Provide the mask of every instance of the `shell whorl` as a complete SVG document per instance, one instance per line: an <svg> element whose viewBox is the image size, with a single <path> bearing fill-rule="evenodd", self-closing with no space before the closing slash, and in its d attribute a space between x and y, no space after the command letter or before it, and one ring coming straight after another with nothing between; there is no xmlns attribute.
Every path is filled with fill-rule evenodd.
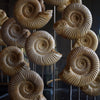
<svg viewBox="0 0 100 100"><path fill-rule="evenodd" d="M49 65L51 65L57 62L62 56L62 55L54 50L55 48L55 42L53 38L48 32L44 31L39 31L32 33L32 34L27 40L25 48L26 49L26 53L31 61L35 62L36 64L44 66Z"/></svg>
<svg viewBox="0 0 100 100"><path fill-rule="evenodd" d="M37 29L41 28L47 24L51 18L52 16L52 12L54 11L50 10L42 11L41 2L40 2L37 0L18 0L15 6L14 13L15 11L15 16L17 20L21 25L25 27L34 30L32 29Z"/></svg>
<svg viewBox="0 0 100 100"><path fill-rule="evenodd" d="M0 9L0 26L2 26L4 22L8 19L6 12L4 10Z"/></svg>
<svg viewBox="0 0 100 100"><path fill-rule="evenodd" d="M97 76L99 72L99 59L95 52L91 49L86 47L78 47L74 49L73 49L69 55L67 59L68 64L67 65L64 70L60 75L60 78L66 82L67 82L73 85L77 86L81 87L79 86L84 86L88 84L92 81L94 81Z"/></svg>
<svg viewBox="0 0 100 100"><path fill-rule="evenodd" d="M16 74L21 70L29 67L26 66L26 63L24 61L24 56L21 50L18 48L14 46L10 46L4 49L0 52L0 69L6 74L10 76L12 76Z"/></svg>
<svg viewBox="0 0 100 100"><path fill-rule="evenodd" d="M44 97L43 93L42 95L38 95L34 100L48 100Z"/></svg>
<svg viewBox="0 0 100 100"><path fill-rule="evenodd" d="M74 45L73 48L80 47L78 46L83 46L88 47L94 50L95 52L98 46L98 39L95 33L91 30L89 30L85 36L76 40Z"/></svg>
<svg viewBox="0 0 100 100"><path fill-rule="evenodd" d="M87 94L92 96L96 96L100 95L100 70L99 68L99 73L96 79L89 84L83 87L81 87L81 90Z"/></svg>
<svg viewBox="0 0 100 100"><path fill-rule="evenodd" d="M9 84L9 93L12 100L35 100L33 99L40 95L42 95L44 87L44 84L42 78L39 76L40 75L35 72L30 70L27 71L22 71L18 74L13 77L12 78Z"/></svg>
<svg viewBox="0 0 100 100"><path fill-rule="evenodd" d="M63 13L63 20L61 20L54 24L54 28L57 33L65 38L72 39L77 39L84 36L90 29L92 24L92 16L88 8L81 4L77 3L72 3L74 4L69 4L71 5L67 6ZM60 30L62 31L59 31Z"/></svg>
<svg viewBox="0 0 100 100"><path fill-rule="evenodd" d="M17 46L21 48L24 48L26 40L31 33L30 32L28 29L23 29L20 25L16 23L15 19L11 18L9 19L3 24L2 29L2 33L1 31L2 37L2 38L7 45L13 46Z"/></svg>

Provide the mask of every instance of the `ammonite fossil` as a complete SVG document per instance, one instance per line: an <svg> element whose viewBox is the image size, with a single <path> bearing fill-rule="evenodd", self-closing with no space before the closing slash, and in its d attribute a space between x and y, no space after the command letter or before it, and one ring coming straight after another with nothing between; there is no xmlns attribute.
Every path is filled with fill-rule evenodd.
<svg viewBox="0 0 100 100"><path fill-rule="evenodd" d="M24 71L26 70L20 72L20 73L13 77L12 78L9 85L9 93L12 100L35 100L34 98L35 98L40 95L42 95L44 87L44 84L42 78L39 76L40 75L35 72L30 70ZM40 100L41 99L36 99L36 100Z"/></svg>
<svg viewBox="0 0 100 100"><path fill-rule="evenodd" d="M85 36L76 40L73 47L74 48L81 46L89 47L90 48L94 50L95 52L98 46L98 39L95 33L91 30L89 30Z"/></svg>
<svg viewBox="0 0 100 100"><path fill-rule="evenodd" d="M100 70L99 73L96 79L90 83L90 84L83 87L81 87L81 90L87 94L93 96L99 96L100 94Z"/></svg>
<svg viewBox="0 0 100 100"><path fill-rule="evenodd" d="M49 4L58 6L57 10L58 8L58 11L62 12L66 7L69 3L69 0L43 0L48 4Z"/></svg>
<svg viewBox="0 0 100 100"><path fill-rule="evenodd" d="M0 9L0 26L2 26L2 25L8 18L6 12L4 10Z"/></svg>
<svg viewBox="0 0 100 100"><path fill-rule="evenodd" d="M2 32L0 27L0 45L2 46L6 46L6 45L2 39L1 32Z"/></svg>
<svg viewBox="0 0 100 100"><path fill-rule="evenodd" d="M77 39L82 37L90 30L92 23L92 16L88 8L81 4L77 3L73 3L68 6L66 8L63 13L63 20L61 20L57 21L54 25L54 28L56 32L57 33L63 37L65 38L72 39Z"/></svg>
<svg viewBox="0 0 100 100"><path fill-rule="evenodd" d="M14 46L10 46L4 49L0 52L0 69L6 74L10 76L12 76L16 74L23 69L27 68L28 69L25 62L24 61L24 56L21 50L18 48Z"/></svg>
<svg viewBox="0 0 100 100"><path fill-rule="evenodd" d="M11 18L7 20L2 26L2 33L1 31L2 38L7 45L13 46L17 46L21 48L24 48L26 40L31 33L30 32L28 29L23 29L20 25L16 23L15 19Z"/></svg>
<svg viewBox="0 0 100 100"><path fill-rule="evenodd" d="M16 18L21 25L25 27L34 30L32 29L37 29L41 28L47 24L51 18L52 16L52 12L54 11L50 10L42 11L41 1L40 3L39 1L41 0L18 0L16 3L14 11L15 15Z"/></svg>
<svg viewBox="0 0 100 100"><path fill-rule="evenodd" d="M38 95L34 100L48 100L44 97L43 93L42 95Z"/></svg>
<svg viewBox="0 0 100 100"><path fill-rule="evenodd" d="M92 81L94 81L97 76L99 72L99 59L95 52L91 49L87 47L78 47L74 49L70 52L70 53L67 59L67 65L61 74L59 75L61 79L68 83L73 84L71 85L80 86L78 87L84 86L88 84Z"/></svg>
<svg viewBox="0 0 100 100"><path fill-rule="evenodd" d="M55 41L51 35L49 33L45 31L38 31L33 33L31 34L33 35L30 35L26 42L26 46L25 47L26 53L30 60L39 65L46 66L51 65L57 62L62 56L62 55L54 50L55 48Z"/></svg>

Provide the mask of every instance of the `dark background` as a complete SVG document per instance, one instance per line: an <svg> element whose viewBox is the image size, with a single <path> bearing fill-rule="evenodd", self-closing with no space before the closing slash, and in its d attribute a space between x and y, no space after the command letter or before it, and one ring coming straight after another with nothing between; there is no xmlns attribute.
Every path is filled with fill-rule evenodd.
<svg viewBox="0 0 100 100"><path fill-rule="evenodd" d="M63 55L62 59L58 62L57 63L55 67L55 78L58 78L58 73L60 73L65 66L66 64L66 58L68 54L70 51L70 40L64 39L56 34L56 39L55 37L56 43L56 48L59 52L63 54ZM93 21L92 30L95 31L98 36L99 42L100 40L100 28L99 30L100 26L100 0L83 0L83 4L84 4L89 8L91 12L93 17ZM56 100L70 100L70 86L65 84L66 83L60 82L56 82L55 85L55 94ZM54 95L53 88L49 87L46 85L47 81L51 80L52 78L53 80L53 66L45 66L44 71L45 69L44 74L44 85L45 83L44 95L46 96L47 100L55 100L53 99ZM80 91L77 87L73 87L72 98L72 100L100 100L100 98L99 96L97 97L88 96L81 91L80 93ZM2 9L6 11L6 12L9 17L13 17L13 8L16 0L0 0L0 9ZM53 17L49 23L44 27L43 26L42 30L46 30L47 31L54 36L53 24L54 20L53 22L54 15ZM8 92L8 86L6 85L2 85L1 83L0 88L0 96L1 96ZM37 72L41 75L42 74L41 72L42 68L41 66L37 66L32 63L30 63L30 65L32 69L35 68ZM3 80L1 76L3 75L1 71L0 74L0 82L9 82L9 77L4 75ZM57 14L56 19L57 20L59 20L61 18L61 14L60 13L56 11ZM99 44L97 51L96 51L99 57L100 57L100 46ZM50 9L54 9L54 7L52 6L48 6L45 8ZM0 99L1 100L8 100L8 97L7 97L3 99ZM53 86L53 84L50 84L50 86ZM37 67L34 67L35 66Z"/></svg>

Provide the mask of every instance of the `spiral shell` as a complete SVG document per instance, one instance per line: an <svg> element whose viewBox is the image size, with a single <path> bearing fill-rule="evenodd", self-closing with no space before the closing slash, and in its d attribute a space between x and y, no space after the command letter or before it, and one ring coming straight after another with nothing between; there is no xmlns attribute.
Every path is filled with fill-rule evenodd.
<svg viewBox="0 0 100 100"><path fill-rule="evenodd" d="M26 53L30 60L34 62L39 65L46 66L51 65L57 62L62 56L62 55L54 50L55 48L55 42L53 38L48 32L44 31L38 31L34 33L33 32L31 36L27 39L25 49L26 49Z"/></svg>
<svg viewBox="0 0 100 100"><path fill-rule="evenodd" d="M15 19L11 18L9 19L3 24L2 29L2 33L1 31L2 37L2 38L7 45L13 46L17 46L21 48L25 46L25 44L26 40L31 33L30 32L28 29L24 29L19 25L16 23Z"/></svg>
<svg viewBox="0 0 100 100"><path fill-rule="evenodd" d="M95 52L93 50L86 47L78 47L74 49L73 49L69 55L67 59L68 64L67 65L66 67L60 75L59 75L61 79L68 83L69 83L76 86L84 86L88 84L92 81L94 81L97 76L99 72L99 59Z"/></svg>
<svg viewBox="0 0 100 100"><path fill-rule="evenodd" d="M37 0L18 0L16 3L14 11L15 15L16 18L21 25L25 27L34 30L32 29L37 29L41 28L47 24L51 18L52 16L52 12L54 11L50 10L47 10L42 12L42 10L41 3Z"/></svg>
<svg viewBox="0 0 100 100"><path fill-rule="evenodd" d="M8 19L6 12L4 10L0 9L0 26L2 26L4 22Z"/></svg>
<svg viewBox="0 0 100 100"><path fill-rule="evenodd" d="M12 46L10 46L4 49L0 52L0 69L6 74L10 76L12 76L19 72L21 70L27 68L26 65L26 63L24 61L24 56L22 52L19 48Z"/></svg>
<svg viewBox="0 0 100 100"><path fill-rule="evenodd" d="M6 46L6 45L2 39L1 32L2 32L0 28L0 45L2 46Z"/></svg>
<svg viewBox="0 0 100 100"><path fill-rule="evenodd" d="M11 79L9 86L9 93L12 100L35 100L33 99L40 95L42 95L44 87L44 84L42 78L39 76L40 75L35 72L30 70L26 71L22 71ZM36 100L38 100L37 98Z"/></svg>
<svg viewBox="0 0 100 100"><path fill-rule="evenodd" d="M42 95L38 95L34 100L47 100L43 95L42 93Z"/></svg>
<svg viewBox="0 0 100 100"><path fill-rule="evenodd" d="M67 6L63 13L63 20L60 20L55 23L54 26L55 31L60 35L65 38L72 39L77 39L82 37L90 30L92 23L92 16L88 8L81 4L77 3L72 3L74 4L69 4L71 5Z"/></svg>
<svg viewBox="0 0 100 100"><path fill-rule="evenodd" d="M48 4L54 5L58 6L57 10L61 12L65 9L68 4L70 3L69 0L43 0Z"/></svg>
<svg viewBox="0 0 100 100"><path fill-rule="evenodd" d="M78 46L83 46L88 47L94 50L95 52L98 46L98 39L95 33L91 30L89 30L85 36L76 40L74 45L73 48L80 47Z"/></svg>
<svg viewBox="0 0 100 100"><path fill-rule="evenodd" d="M81 87L81 90L87 94L93 96L99 96L100 94L100 71L99 69L99 73L96 79L94 79L96 80L90 83L90 84L83 87Z"/></svg>

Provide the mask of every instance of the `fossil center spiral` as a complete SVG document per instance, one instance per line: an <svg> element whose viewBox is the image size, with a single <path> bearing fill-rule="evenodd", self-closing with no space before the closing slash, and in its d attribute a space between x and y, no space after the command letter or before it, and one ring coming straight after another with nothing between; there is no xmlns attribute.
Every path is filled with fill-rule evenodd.
<svg viewBox="0 0 100 100"><path fill-rule="evenodd" d="M92 37L91 37L88 35L80 39L80 41L83 45L87 47L92 45Z"/></svg>
<svg viewBox="0 0 100 100"><path fill-rule="evenodd" d="M14 24L10 26L9 32L10 36L16 39L17 38L21 38L18 36L21 36L21 33L22 29L21 28L18 24Z"/></svg>
<svg viewBox="0 0 100 100"><path fill-rule="evenodd" d="M44 38L38 38L40 39L36 40L35 47L37 52L38 52L42 54L46 54L45 53L49 52L50 46L50 44L48 40Z"/></svg>
<svg viewBox="0 0 100 100"><path fill-rule="evenodd" d="M25 4L22 11L24 16L28 18L31 17L36 9L34 5L32 3L28 3L26 4Z"/></svg>
<svg viewBox="0 0 100 100"><path fill-rule="evenodd" d="M19 65L20 59L20 54L15 52L11 52L13 53L8 54L6 58L7 64L11 66L17 66L18 63Z"/></svg>
<svg viewBox="0 0 100 100"><path fill-rule="evenodd" d="M83 55L85 56L80 56L76 58L75 65L75 67L72 67L73 71L78 74L83 75L84 74L88 74L90 72L91 66L91 61L90 60L87 56Z"/></svg>
<svg viewBox="0 0 100 100"><path fill-rule="evenodd" d="M77 11L73 11L70 15L70 25L73 27L80 27L80 25L82 25L84 21L84 17L82 13Z"/></svg>
<svg viewBox="0 0 100 100"><path fill-rule="evenodd" d="M35 89L35 88L34 84L30 81L25 81L20 84L19 89L20 93L24 96L25 94L28 95L32 95L34 93Z"/></svg>

